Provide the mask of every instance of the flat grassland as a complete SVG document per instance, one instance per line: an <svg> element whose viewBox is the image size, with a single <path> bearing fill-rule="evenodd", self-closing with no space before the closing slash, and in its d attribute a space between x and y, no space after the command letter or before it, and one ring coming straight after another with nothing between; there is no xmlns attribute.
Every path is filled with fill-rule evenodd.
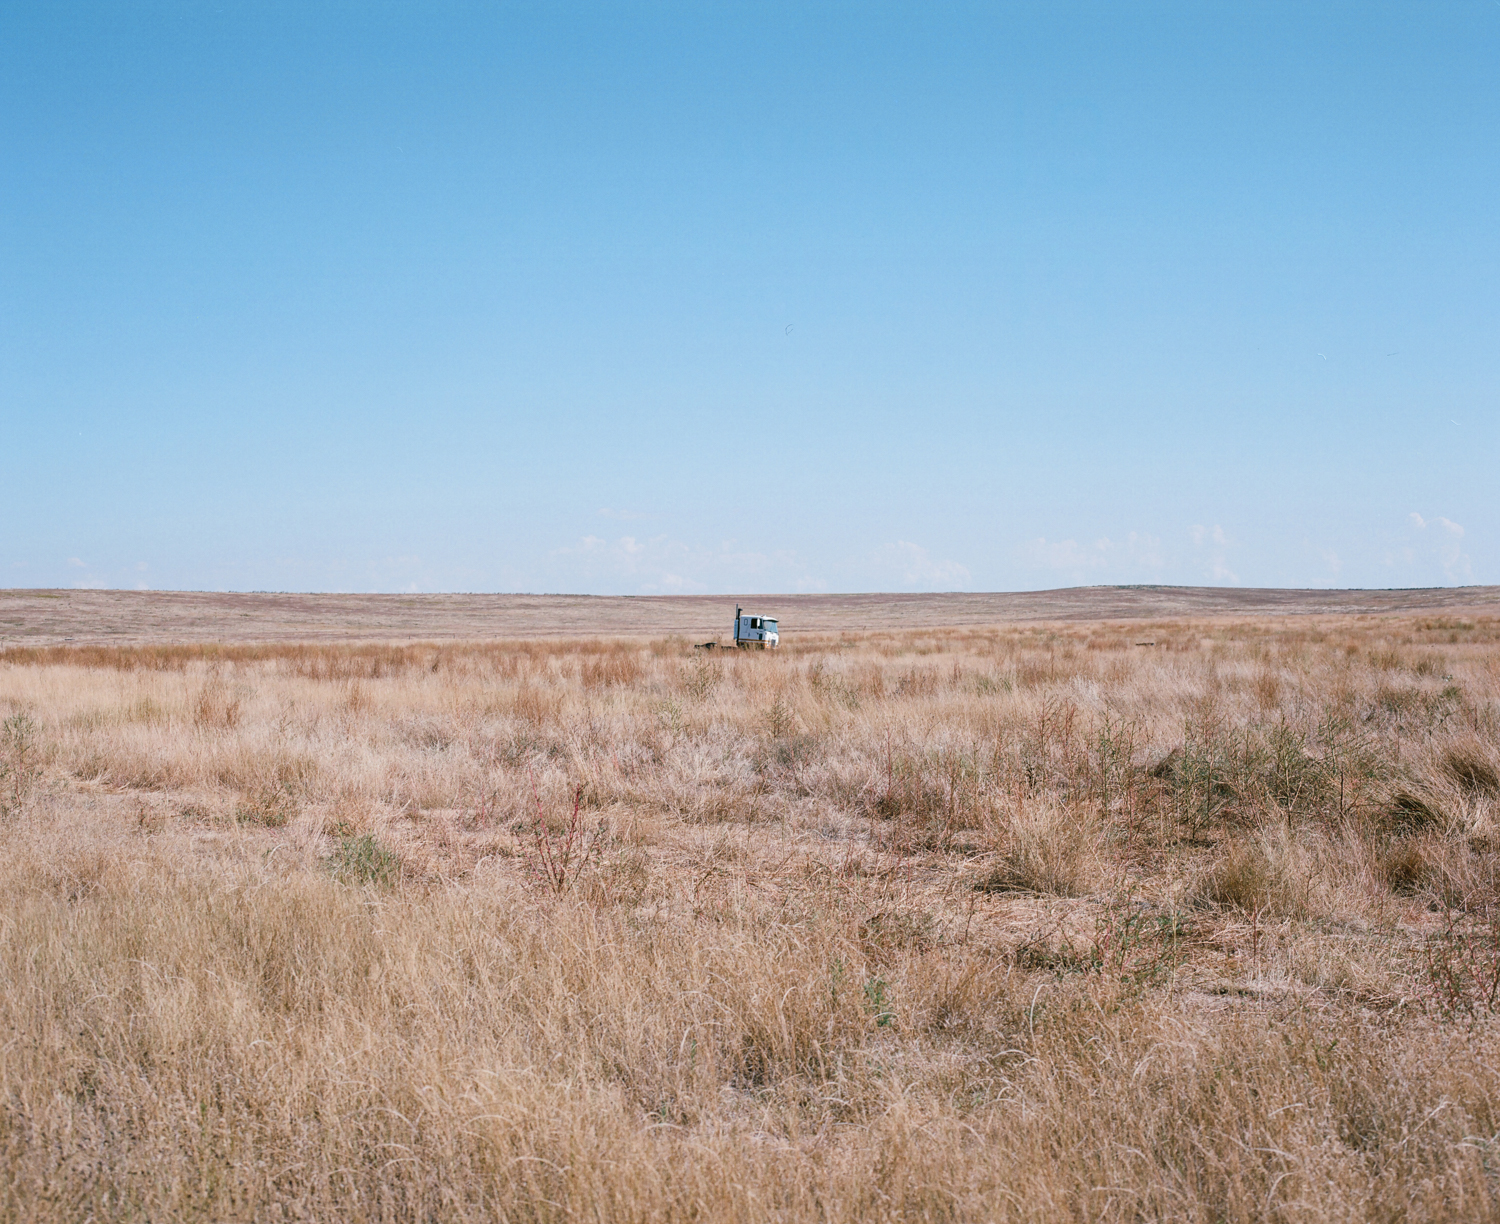
<svg viewBox="0 0 1500 1224"><path fill-rule="evenodd" d="M672 635L407 643L57 644L55 634L0 654L0 1215L31 1220L1327 1220L1492 1218L1500 1213L1500 879L1500 614L1435 610L1363 615L1215 616L792 634L778 653L697 652Z"/></svg>
<svg viewBox="0 0 1500 1224"><path fill-rule="evenodd" d="M686 636L697 642L727 636L737 600L753 612L779 617L790 634L967 627L1020 622L1313 614L1356 615L1398 612L1500 615L1500 586L1395 590L1297 590L1236 588L1092 587L1017 593L659 596L324 594L58 590L0 590L0 647L73 643L109 644L460 640L593 636Z"/></svg>

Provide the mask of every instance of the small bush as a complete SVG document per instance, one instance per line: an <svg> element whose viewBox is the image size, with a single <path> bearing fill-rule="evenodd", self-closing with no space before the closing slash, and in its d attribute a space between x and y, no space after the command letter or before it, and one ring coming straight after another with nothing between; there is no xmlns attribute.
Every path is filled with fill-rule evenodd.
<svg viewBox="0 0 1500 1224"><path fill-rule="evenodd" d="M1238 796L1230 781L1239 771L1233 756L1233 748L1217 725L1207 719L1200 725L1188 724L1182 746L1173 750L1148 771L1148 776L1164 783L1190 839L1197 839L1208 829L1220 823L1229 813Z"/></svg>
<svg viewBox="0 0 1500 1224"><path fill-rule="evenodd" d="M887 982L883 978L875 977L867 981L863 988L867 1008L872 1015L877 1025L883 1027L890 1025L896 1017L890 1007Z"/></svg>
<svg viewBox="0 0 1500 1224"><path fill-rule="evenodd" d="M289 790L282 786L274 785L262 789L252 798L241 802L236 809L236 821L247 824L256 824L270 828L284 828L299 810L296 799Z"/></svg>
<svg viewBox="0 0 1500 1224"><path fill-rule="evenodd" d="M0 724L0 816L13 816L21 813L29 801L42 774L41 727L28 713L22 711L13 714Z"/></svg>
<svg viewBox="0 0 1500 1224"><path fill-rule="evenodd" d="M560 896L573 887L587 868L599 862L608 832L607 823L601 819L593 829L588 828L582 816L583 786L576 787L571 814L557 832L549 826L540 796L533 778L533 789L536 811L531 830L532 851L527 867L532 878L547 891Z"/></svg>
<svg viewBox="0 0 1500 1224"><path fill-rule="evenodd" d="M704 654L698 654L690 666L681 670L681 683L683 691L695 700L703 700L710 696L719 685L722 679L722 668L717 661Z"/></svg>
<svg viewBox="0 0 1500 1224"><path fill-rule="evenodd" d="M1133 993L1160 983L1185 960L1184 938L1188 931L1181 916L1174 912L1157 909L1128 894L1114 899L1096 919L1094 941L1088 957L1088 966Z"/></svg>
<svg viewBox="0 0 1500 1224"><path fill-rule="evenodd" d="M795 728L795 715L790 704L783 695L778 695L765 716L765 731L773 739L780 739L791 735Z"/></svg>
<svg viewBox="0 0 1500 1224"><path fill-rule="evenodd" d="M336 878L349 883L388 886L394 883L400 873L399 857L380 843L372 833L357 836L347 836L340 838L336 849L330 860L330 865Z"/></svg>
<svg viewBox="0 0 1500 1224"><path fill-rule="evenodd" d="M1483 1016L1500 1010L1500 928L1492 921L1475 921L1450 908L1447 914L1443 930L1430 940L1425 951L1425 973L1426 1003L1444 1021L1467 1020L1472 1026Z"/></svg>
<svg viewBox="0 0 1500 1224"><path fill-rule="evenodd" d="M1267 739L1268 750L1264 776L1266 793L1280 807L1287 811L1300 814L1331 806L1333 799L1332 771L1327 763L1309 754L1306 735L1282 721L1272 728Z"/></svg>

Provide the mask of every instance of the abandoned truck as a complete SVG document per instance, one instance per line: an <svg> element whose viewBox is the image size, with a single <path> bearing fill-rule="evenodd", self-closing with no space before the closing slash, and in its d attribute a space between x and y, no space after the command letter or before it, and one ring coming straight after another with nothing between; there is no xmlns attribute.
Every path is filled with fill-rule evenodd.
<svg viewBox="0 0 1500 1224"><path fill-rule="evenodd" d="M734 644L741 648L761 648L776 647L779 643L778 623L776 619L760 616L744 615L742 608L737 606L734 625Z"/></svg>

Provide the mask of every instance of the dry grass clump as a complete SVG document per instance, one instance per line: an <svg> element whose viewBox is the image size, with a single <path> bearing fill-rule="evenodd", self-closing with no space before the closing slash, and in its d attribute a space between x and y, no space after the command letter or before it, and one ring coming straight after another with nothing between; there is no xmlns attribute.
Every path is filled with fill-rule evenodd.
<svg viewBox="0 0 1500 1224"><path fill-rule="evenodd" d="M1320 865L1307 841L1294 835L1285 825L1268 825L1250 835L1232 840L1207 874L1199 895L1207 903L1280 917L1304 917L1317 911L1312 891L1320 882Z"/></svg>
<svg viewBox="0 0 1500 1224"><path fill-rule="evenodd" d="M0 654L0 1202L7 1217L33 1219L1329 1219L1486 1217L1498 1211L1488 1151L1495 1134L1500 996L1500 621L1377 617L980 630L796 638L774 654L707 656L673 639L370 646L59 648Z"/></svg>
<svg viewBox="0 0 1500 1224"><path fill-rule="evenodd" d="M219 729L229 729L238 725L241 705L239 696L218 670L210 672L193 698L192 709L193 724L198 728ZM148 708L152 714L157 714L160 709L153 704Z"/></svg>
<svg viewBox="0 0 1500 1224"><path fill-rule="evenodd" d="M1441 753L1441 767L1448 777L1464 791L1492 798L1500 797L1500 770L1496 766L1494 748L1475 737L1468 737L1461 741L1448 743Z"/></svg>
<svg viewBox="0 0 1500 1224"><path fill-rule="evenodd" d="M1039 799L1002 807L1002 814L986 832L998 849L994 863L976 886L990 892L1029 892L1043 895L1076 896L1089 892L1102 876L1107 855L1101 843L1102 833L1094 812L1084 809L1068 808L1045 796Z"/></svg>

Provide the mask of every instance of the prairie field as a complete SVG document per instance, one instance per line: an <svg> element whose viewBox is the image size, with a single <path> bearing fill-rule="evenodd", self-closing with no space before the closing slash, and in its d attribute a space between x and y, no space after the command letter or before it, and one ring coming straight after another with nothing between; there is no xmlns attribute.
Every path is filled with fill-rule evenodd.
<svg viewBox="0 0 1500 1224"><path fill-rule="evenodd" d="M1500 1214L1500 616L1445 613L1201 618L788 634L774 653L697 652L685 636L379 643L51 644L0 650L0 1215L24 1220L819 1220L1469 1220Z"/></svg>

